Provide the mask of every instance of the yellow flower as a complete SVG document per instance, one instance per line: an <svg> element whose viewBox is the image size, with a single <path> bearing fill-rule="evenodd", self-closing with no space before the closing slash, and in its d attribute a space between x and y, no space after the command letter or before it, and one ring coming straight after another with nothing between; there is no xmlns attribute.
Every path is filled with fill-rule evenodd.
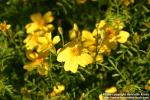
<svg viewBox="0 0 150 100"><path fill-rule="evenodd" d="M82 41L95 41L95 39L92 34L92 33L87 30L83 30L82 33Z"/></svg>
<svg viewBox="0 0 150 100"><path fill-rule="evenodd" d="M111 87L106 89L105 92L108 93L113 93L117 92L117 88L113 86Z"/></svg>
<svg viewBox="0 0 150 100"><path fill-rule="evenodd" d="M76 45L72 47L67 47L59 53L58 52L57 61L61 62L65 62L64 67L65 71L70 71L74 73L77 72L78 66L79 65L83 67L85 67L87 65L92 63L93 61L92 57L88 54L86 53L81 51L78 45Z"/></svg>
<svg viewBox="0 0 150 100"><path fill-rule="evenodd" d="M25 46L27 50L33 50L36 46L37 48L38 44L37 40L39 36L39 33L35 32L37 33L34 33L34 35L31 34L26 37L24 41L25 44L26 42Z"/></svg>
<svg viewBox="0 0 150 100"><path fill-rule="evenodd" d="M37 70L40 75L47 75L48 73L48 63L47 62L43 62L40 66L37 67Z"/></svg>
<svg viewBox="0 0 150 100"><path fill-rule="evenodd" d="M83 30L82 33L82 39L81 39L83 43L84 48L85 47L88 47L92 45L95 45L96 43L95 39L92 34L92 33L87 30Z"/></svg>
<svg viewBox="0 0 150 100"><path fill-rule="evenodd" d="M75 1L79 4L84 4L87 0L77 0Z"/></svg>
<svg viewBox="0 0 150 100"><path fill-rule="evenodd" d="M112 50L105 44L104 44L100 46L99 49L99 53L108 53Z"/></svg>
<svg viewBox="0 0 150 100"><path fill-rule="evenodd" d="M103 39L104 38L105 30L104 30L107 25L106 21L105 20L101 20L100 22L96 24L96 28L94 29L92 33L94 37L95 36L96 38L101 37Z"/></svg>
<svg viewBox="0 0 150 100"><path fill-rule="evenodd" d="M104 100L103 97L103 95L101 93L99 96L99 100Z"/></svg>
<svg viewBox="0 0 150 100"><path fill-rule="evenodd" d="M2 22L4 23L0 23L0 31L5 32L9 29L10 29L11 25L10 24L6 24L6 21Z"/></svg>
<svg viewBox="0 0 150 100"><path fill-rule="evenodd" d="M127 40L129 36L129 33L125 31L120 31L118 36L117 37L117 41L120 43L125 43Z"/></svg>
<svg viewBox="0 0 150 100"><path fill-rule="evenodd" d="M52 13L53 12L49 11L45 14L44 15L43 17L40 13L36 13L32 15L31 14L31 19L33 22L26 25L25 28L27 29L27 33L32 33L40 29L48 30L52 31L54 28L55 27L51 24L48 23L51 23L54 19L53 15L52 17Z"/></svg>
<svg viewBox="0 0 150 100"><path fill-rule="evenodd" d="M150 92L150 80L148 80L148 81L144 88L146 89L144 90L149 90Z"/></svg>
<svg viewBox="0 0 150 100"><path fill-rule="evenodd" d="M62 93L65 89L65 86L63 85L58 85L53 87L53 92L57 94L58 94Z"/></svg>
<svg viewBox="0 0 150 100"><path fill-rule="evenodd" d="M40 66L43 61L43 58L37 58L37 59L27 64L25 64L23 68L27 70L28 71L33 71L31 70L38 68L36 67Z"/></svg>
<svg viewBox="0 0 150 100"><path fill-rule="evenodd" d="M41 52L52 51L50 50L54 49L54 45L58 43L60 41L60 37L58 36L56 36L52 39L51 33L48 33L42 34L38 32L40 31L36 32L33 34L29 34L24 41L24 43L27 43L25 45L27 50L36 50L37 52Z"/></svg>
<svg viewBox="0 0 150 100"><path fill-rule="evenodd" d="M105 20L101 20L100 22L96 24L96 28L100 28L99 29L104 27L106 25L106 21Z"/></svg>
<svg viewBox="0 0 150 100"><path fill-rule="evenodd" d="M26 57L30 60L32 61L38 58L39 57L38 53L30 50L27 50L26 53Z"/></svg>
<svg viewBox="0 0 150 100"><path fill-rule="evenodd" d="M45 52L49 50L52 51L50 50L55 48L53 48L55 44L56 44L60 41L60 37L59 36L55 36L52 41L51 33L45 33L44 36L37 37L39 38L37 39L38 43L39 43L37 47L37 52Z"/></svg>

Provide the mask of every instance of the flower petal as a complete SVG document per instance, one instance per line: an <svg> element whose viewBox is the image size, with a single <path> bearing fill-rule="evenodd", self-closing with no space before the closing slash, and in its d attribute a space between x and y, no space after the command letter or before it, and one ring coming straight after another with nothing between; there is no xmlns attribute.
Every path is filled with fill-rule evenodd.
<svg viewBox="0 0 150 100"><path fill-rule="evenodd" d="M79 56L78 56L77 60L78 64L82 66L83 67L84 67L89 64L93 62L93 59L89 54L85 53L83 54L82 54Z"/></svg>
<svg viewBox="0 0 150 100"><path fill-rule="evenodd" d="M82 41L90 40L91 41L95 41L94 36L93 38L92 33L86 30L83 30L82 33Z"/></svg>
<svg viewBox="0 0 150 100"><path fill-rule="evenodd" d="M125 43L127 40L129 36L129 33L125 31L120 31L118 37L120 38L116 40L120 43Z"/></svg>
<svg viewBox="0 0 150 100"><path fill-rule="evenodd" d="M51 11L47 11L49 12L45 13L43 17L46 23L51 23L54 19L53 15L52 17L52 12Z"/></svg>
<svg viewBox="0 0 150 100"><path fill-rule="evenodd" d="M30 17L33 22L36 22L41 20L42 19L42 15L39 13L34 13L36 14L32 14L31 17Z"/></svg>
<svg viewBox="0 0 150 100"><path fill-rule="evenodd" d="M69 59L65 62L64 67L65 71L70 71L74 73L76 73L78 68L78 66L77 59L75 58L71 58L73 59Z"/></svg>
<svg viewBox="0 0 150 100"><path fill-rule="evenodd" d="M54 45L58 43L59 41L60 43L60 37L59 36L55 36L53 39L53 43Z"/></svg>
<svg viewBox="0 0 150 100"><path fill-rule="evenodd" d="M30 32L30 34L37 30L39 27L36 23L30 23L25 26L27 34L28 33L29 34Z"/></svg>
<svg viewBox="0 0 150 100"><path fill-rule="evenodd" d="M63 50L64 51L58 50L62 52L59 52L57 57L57 61L62 62L69 60L71 58L71 54L70 53L71 49L68 47Z"/></svg>

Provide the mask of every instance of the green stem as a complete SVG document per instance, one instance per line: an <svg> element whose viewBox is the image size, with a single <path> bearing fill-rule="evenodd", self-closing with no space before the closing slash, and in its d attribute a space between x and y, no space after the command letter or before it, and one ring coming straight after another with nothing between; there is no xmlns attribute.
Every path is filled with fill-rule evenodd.
<svg viewBox="0 0 150 100"><path fill-rule="evenodd" d="M119 70L116 65L114 67L115 69L120 75L125 82L126 80L126 79L124 75L122 75L122 74Z"/></svg>
<svg viewBox="0 0 150 100"><path fill-rule="evenodd" d="M63 34L61 34L62 41L62 45L64 48L64 38Z"/></svg>

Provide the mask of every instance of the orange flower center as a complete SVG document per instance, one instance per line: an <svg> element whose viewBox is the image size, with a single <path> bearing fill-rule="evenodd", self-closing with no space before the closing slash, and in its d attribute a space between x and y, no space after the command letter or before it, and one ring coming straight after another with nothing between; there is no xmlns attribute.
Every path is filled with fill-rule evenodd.
<svg viewBox="0 0 150 100"><path fill-rule="evenodd" d="M113 38L116 34L115 30L112 28L106 28L106 33L107 31L108 38Z"/></svg>
<svg viewBox="0 0 150 100"><path fill-rule="evenodd" d="M39 22L38 20L38 24L40 27L45 26L45 22L42 18Z"/></svg>
<svg viewBox="0 0 150 100"><path fill-rule="evenodd" d="M78 56L79 55L79 51L77 47L74 47L74 49L73 47L71 51L74 56Z"/></svg>

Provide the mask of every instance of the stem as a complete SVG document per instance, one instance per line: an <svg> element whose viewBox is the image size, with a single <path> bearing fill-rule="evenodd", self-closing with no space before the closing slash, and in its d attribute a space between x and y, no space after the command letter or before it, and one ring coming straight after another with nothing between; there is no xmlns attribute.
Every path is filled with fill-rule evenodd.
<svg viewBox="0 0 150 100"><path fill-rule="evenodd" d="M120 75L123 79L125 82L126 80L126 79L124 75L122 75L122 74L119 70L116 65L114 67L115 69Z"/></svg>
<svg viewBox="0 0 150 100"><path fill-rule="evenodd" d="M64 48L64 38L63 34L61 34L62 41L62 45Z"/></svg>

